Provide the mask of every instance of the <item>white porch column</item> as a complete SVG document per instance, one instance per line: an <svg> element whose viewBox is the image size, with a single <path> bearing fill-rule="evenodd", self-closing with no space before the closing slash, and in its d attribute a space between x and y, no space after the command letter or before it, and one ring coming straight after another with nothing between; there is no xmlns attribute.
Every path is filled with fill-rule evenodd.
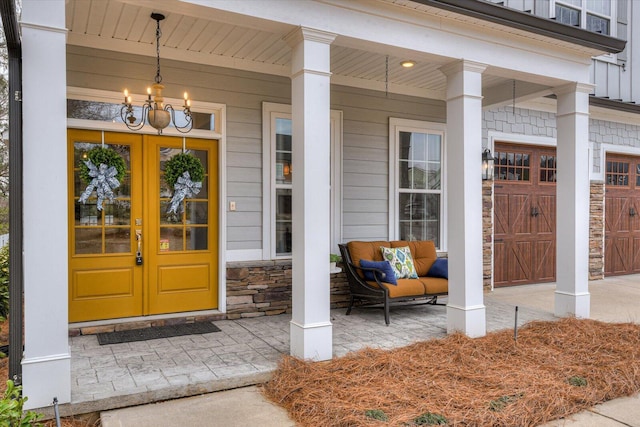
<svg viewBox="0 0 640 427"><path fill-rule="evenodd" d="M557 156L558 162L556 192L556 207L557 211L556 230L556 273L555 312L557 316L574 315L578 317L588 318L590 314L590 295L588 291L589 215L589 199L590 195L589 178L589 94L592 89L592 85L572 83L555 89L557 97Z"/></svg>
<svg viewBox="0 0 640 427"><path fill-rule="evenodd" d="M332 358L332 325L330 321L330 278L328 257L330 250L330 46L336 36L332 34L307 28L299 28L287 36L286 40L292 48L292 133L293 147L292 160L294 175L292 187L293 241L292 319L290 325L290 354L304 359L327 360Z"/></svg>
<svg viewBox="0 0 640 427"><path fill-rule="evenodd" d="M66 53L65 0L23 0L22 16L23 72L23 150L24 208L23 225L24 255L24 326L25 344L23 361L23 394L29 398L25 406L32 408L50 406L55 396L60 403L71 402L70 353L68 339L68 258L66 96Z"/></svg>
<svg viewBox="0 0 640 427"><path fill-rule="evenodd" d="M471 337L477 337L486 335L486 316L483 298L482 233L482 184L481 180L482 156L482 74L487 65L462 60L445 66L440 69L447 77L447 135L446 139L447 215L447 228L449 267L449 294L447 308L447 328L449 333L459 331Z"/></svg>

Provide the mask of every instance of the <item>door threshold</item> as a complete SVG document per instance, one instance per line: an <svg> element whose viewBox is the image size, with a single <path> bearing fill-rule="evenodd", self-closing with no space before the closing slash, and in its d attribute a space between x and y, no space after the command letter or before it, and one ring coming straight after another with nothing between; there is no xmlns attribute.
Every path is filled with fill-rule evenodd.
<svg viewBox="0 0 640 427"><path fill-rule="evenodd" d="M90 335L119 331L146 328L154 326L160 326L189 323L204 322L208 322L226 319L226 314L217 310L202 310L200 311L163 314L111 319L73 323L69 323L69 336Z"/></svg>

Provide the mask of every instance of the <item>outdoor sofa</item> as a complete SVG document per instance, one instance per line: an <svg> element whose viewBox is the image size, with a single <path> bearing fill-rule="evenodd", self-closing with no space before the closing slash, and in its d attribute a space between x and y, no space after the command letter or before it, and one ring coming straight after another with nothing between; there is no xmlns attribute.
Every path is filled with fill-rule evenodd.
<svg viewBox="0 0 640 427"><path fill-rule="evenodd" d="M392 302L405 301L415 301L435 305L445 305L437 302L439 296L448 295L448 267L447 260L442 258L438 259L433 241L352 241L345 244L339 245L348 280L350 292L350 300L346 315L350 314L356 300L384 304L385 323L389 326L389 307ZM417 278L395 278L394 270L389 268L380 248L409 248Z"/></svg>

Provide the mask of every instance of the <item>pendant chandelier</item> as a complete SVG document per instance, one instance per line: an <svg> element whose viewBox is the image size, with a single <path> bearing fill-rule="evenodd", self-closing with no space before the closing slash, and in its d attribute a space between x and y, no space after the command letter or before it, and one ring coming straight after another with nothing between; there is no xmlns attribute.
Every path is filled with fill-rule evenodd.
<svg viewBox="0 0 640 427"><path fill-rule="evenodd" d="M180 133L187 133L192 129L193 125L192 117L190 107L190 103L187 92L184 92L184 102L182 109L186 123L184 126L179 126L175 120L175 111L172 105L164 103L164 99L162 95L162 91L165 87L162 83L162 77L160 73L160 43L159 41L161 36L160 21L164 20L165 16L159 13L152 13L151 18L157 22L156 33L157 71L155 78L155 83L147 88L147 99L142 106L142 114L139 120L135 117L132 99L127 89L124 90L124 102L120 112L121 118L128 128L135 131L140 130L147 123L157 130L159 135L171 123Z"/></svg>

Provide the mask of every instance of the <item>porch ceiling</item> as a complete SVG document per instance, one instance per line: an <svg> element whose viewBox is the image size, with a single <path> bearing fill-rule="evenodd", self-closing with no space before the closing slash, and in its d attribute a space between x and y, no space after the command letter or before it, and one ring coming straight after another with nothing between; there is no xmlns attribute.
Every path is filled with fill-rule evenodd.
<svg viewBox="0 0 640 427"><path fill-rule="evenodd" d="M155 22L150 17L151 12L161 12L167 17L162 23L161 58L288 76L290 72L291 49L282 39L293 27L278 23L260 21L190 4L162 0L153 2L142 0L67 0L66 19L68 44L155 57ZM375 51L355 47L352 41L338 37L331 49L332 83L342 85L438 99L445 99L446 79L438 69L443 64L442 60L392 48L376 46ZM483 88L498 87L511 83L511 78L484 73ZM410 59L417 63L412 69L403 68L399 63Z"/></svg>

